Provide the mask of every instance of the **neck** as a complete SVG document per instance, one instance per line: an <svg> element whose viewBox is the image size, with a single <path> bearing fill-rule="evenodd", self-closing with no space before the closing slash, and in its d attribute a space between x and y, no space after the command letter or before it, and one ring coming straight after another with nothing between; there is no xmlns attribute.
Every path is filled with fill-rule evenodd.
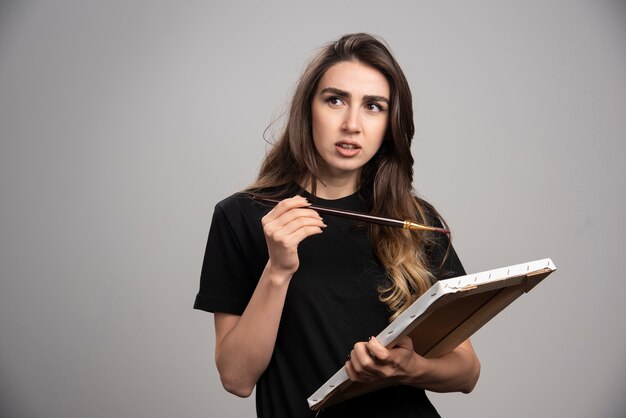
<svg viewBox="0 0 626 418"><path fill-rule="evenodd" d="M357 176L351 175L352 176L323 178L316 183L316 195L321 198L330 200L342 198L353 194L356 192L357 184ZM312 184L308 183L304 188L310 193L312 192Z"/></svg>

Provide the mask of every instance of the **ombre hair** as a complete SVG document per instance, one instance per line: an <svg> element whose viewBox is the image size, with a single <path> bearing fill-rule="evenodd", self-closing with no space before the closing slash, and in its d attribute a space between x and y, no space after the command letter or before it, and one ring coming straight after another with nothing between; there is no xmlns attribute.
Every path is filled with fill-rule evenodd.
<svg viewBox="0 0 626 418"><path fill-rule="evenodd" d="M345 35L335 42L326 45L312 58L299 80L291 103L284 131L268 153L261 167L257 181L246 190L269 197L284 197L297 192L301 186L310 185L311 193L315 197L317 183L320 179L320 157L314 145L312 134L312 102L320 80L327 70L335 64L346 61L355 61L374 68L384 75L390 85L389 121L383 142L377 153L361 170L358 189L372 214L400 219L411 219L423 224L431 224L441 217L428 203L417 197L413 188L413 159L410 148L414 132L412 98L409 86L403 72L387 46L380 40L369 34L357 33ZM389 280L379 288L379 299L389 306L392 320L433 284L434 277L428 266L425 247L429 244L427 234L375 225L368 225L370 238L375 255L386 270Z"/></svg>

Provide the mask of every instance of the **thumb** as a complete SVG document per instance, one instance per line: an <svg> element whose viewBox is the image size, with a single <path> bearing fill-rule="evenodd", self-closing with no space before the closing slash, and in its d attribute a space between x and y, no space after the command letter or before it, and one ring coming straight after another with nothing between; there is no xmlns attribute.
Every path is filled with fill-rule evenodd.
<svg viewBox="0 0 626 418"><path fill-rule="evenodd" d="M413 351L414 347L413 342L411 338L407 336L404 336L396 343L395 348L402 348L411 351Z"/></svg>

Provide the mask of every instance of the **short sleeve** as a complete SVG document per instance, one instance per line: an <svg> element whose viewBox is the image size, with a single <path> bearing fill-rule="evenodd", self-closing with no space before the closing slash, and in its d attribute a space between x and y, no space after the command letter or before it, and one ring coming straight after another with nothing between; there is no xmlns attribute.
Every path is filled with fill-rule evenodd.
<svg viewBox="0 0 626 418"><path fill-rule="evenodd" d="M208 237L201 273L199 291L195 299L194 308L211 312L223 312L239 315L243 313L260 277L259 264L263 262L264 254L259 254L258 247L254 245L253 230L261 230L260 219L251 219L242 210L242 205L238 203L236 198L230 198L216 205L213 215Z"/></svg>
<svg viewBox="0 0 626 418"><path fill-rule="evenodd" d="M433 255L430 265L436 280L442 280L465 275L466 273L462 264L453 246L450 242L448 238L435 240L432 251Z"/></svg>

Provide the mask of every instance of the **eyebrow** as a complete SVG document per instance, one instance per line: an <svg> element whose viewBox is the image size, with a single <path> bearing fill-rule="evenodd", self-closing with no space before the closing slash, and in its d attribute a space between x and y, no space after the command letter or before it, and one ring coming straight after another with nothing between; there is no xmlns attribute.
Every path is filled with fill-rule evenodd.
<svg viewBox="0 0 626 418"><path fill-rule="evenodd" d="M321 90L321 93L331 93L336 95L342 98L348 98L352 96L349 92L336 88L332 87L328 87ZM389 99L383 96L373 95L364 95L363 98L364 101L381 101L389 104Z"/></svg>

